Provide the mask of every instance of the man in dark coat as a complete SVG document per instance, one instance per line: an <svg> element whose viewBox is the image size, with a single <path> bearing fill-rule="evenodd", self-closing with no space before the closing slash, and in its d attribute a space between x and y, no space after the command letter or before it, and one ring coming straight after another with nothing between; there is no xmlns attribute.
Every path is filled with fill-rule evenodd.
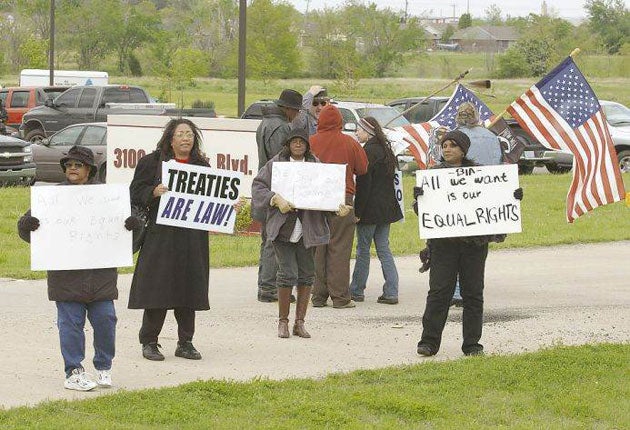
<svg viewBox="0 0 630 430"><path fill-rule="evenodd" d="M256 132L256 139L258 148L259 164L259 171L271 159L280 152L291 131L290 122L294 120L302 107L302 95L295 90L285 89L273 106L263 107L263 118ZM267 240L265 221L267 212L262 213L253 208L252 217L261 223L261 239L258 278L258 300L262 302L274 302L278 300L277 294L276 279L278 268L273 247Z"/></svg>
<svg viewBox="0 0 630 430"><path fill-rule="evenodd" d="M115 354L115 329L117 320L113 300L118 299L117 280L117 268L47 271L48 299L56 302L57 312L57 323L60 339L61 350L64 361L66 377L64 387L71 390L86 391L91 390L98 385L106 387L111 386L111 374L112 360ZM74 146L69 150L68 155L59 161L67 179L59 185L80 185L99 184L95 177L97 169L92 151L88 147ZM86 314L93 328L95 356L93 361L98 377L95 383L85 371L81 363L85 357L85 338L84 329ZM21 238L30 244L31 232L39 228L40 222L29 210L18 222L18 231ZM132 216L125 220L125 226L129 231L138 226L138 220Z"/></svg>

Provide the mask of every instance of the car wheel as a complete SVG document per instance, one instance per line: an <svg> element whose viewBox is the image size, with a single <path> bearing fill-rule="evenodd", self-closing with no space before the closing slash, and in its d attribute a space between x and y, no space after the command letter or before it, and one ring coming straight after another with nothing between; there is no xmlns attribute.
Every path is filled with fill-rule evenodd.
<svg viewBox="0 0 630 430"><path fill-rule="evenodd" d="M624 151L620 151L617 155L618 155L619 166L622 173L629 172L630 172L630 150L622 150Z"/></svg>
<svg viewBox="0 0 630 430"><path fill-rule="evenodd" d="M547 164L546 167L549 172L553 174L564 174L570 172L572 168L570 167L565 167L559 166L556 164Z"/></svg>
<svg viewBox="0 0 630 430"><path fill-rule="evenodd" d="M33 129L33 130L26 134L26 140L33 143L38 143L45 139L45 134L43 130L39 129Z"/></svg>
<svg viewBox="0 0 630 430"><path fill-rule="evenodd" d="M518 167L518 171L519 175L527 175L532 174L534 167L533 165L527 165L519 164Z"/></svg>

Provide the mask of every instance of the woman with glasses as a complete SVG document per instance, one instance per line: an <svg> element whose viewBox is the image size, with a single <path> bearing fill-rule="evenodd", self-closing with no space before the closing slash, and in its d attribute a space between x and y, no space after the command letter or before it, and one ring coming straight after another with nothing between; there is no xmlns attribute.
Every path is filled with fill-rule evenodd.
<svg viewBox="0 0 630 430"><path fill-rule="evenodd" d="M149 219L144 242L140 250L132 282L128 308L133 309L144 309L142 325L139 334L143 357L149 360L162 361L164 356L159 349L158 339L168 310L172 309L178 325L178 342L174 356L196 360L201 359L201 355L192 344L195 327L195 311L209 309L208 291L209 275L209 246L208 233L204 231L155 224L161 196L170 190L162 183L162 162L172 160L196 165L209 166L200 149L201 137L199 129L189 120L180 118L169 121L155 151L145 156L139 160L130 188L132 204L149 208Z"/></svg>

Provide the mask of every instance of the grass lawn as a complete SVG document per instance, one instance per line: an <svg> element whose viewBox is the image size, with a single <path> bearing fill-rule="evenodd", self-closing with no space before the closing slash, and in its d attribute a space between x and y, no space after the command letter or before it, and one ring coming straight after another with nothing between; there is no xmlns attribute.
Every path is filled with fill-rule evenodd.
<svg viewBox="0 0 630 430"><path fill-rule="evenodd" d="M622 202L601 207L579 218L572 224L566 223L565 208L566 195L571 179L571 174L549 175L520 176L525 195L522 203L523 233L511 234L504 243L490 245L498 249L623 240L630 240L630 219L627 206ZM0 212L5 215L0 219L0 277L27 279L40 279L45 277L45 272L30 272L30 255L29 245L19 239L16 226L17 219L29 208L29 188L21 187L0 188ZM259 236L248 236L212 235L210 240L211 246L210 262L212 267L252 266L258 264ZM405 211L406 221L393 224L390 235L390 244L394 255L415 255L423 246L423 241L419 239L417 217L411 209L414 176L404 176ZM630 174L624 174L626 189L630 190ZM120 273L130 273L132 268L124 268Z"/></svg>
<svg viewBox="0 0 630 430"><path fill-rule="evenodd" d="M359 429L374 428L397 429L511 428L528 429L621 429L630 427L630 345L601 344L576 347L559 347L520 355L465 358L448 362L430 362L414 365L331 375L321 380L299 379L281 381L259 380L243 383L216 381L199 381L172 388L124 392L83 401L58 401L46 403L34 408L16 408L0 412L0 428L7 429L134 429L138 428L201 429L209 428L232 429L322 429Z"/></svg>

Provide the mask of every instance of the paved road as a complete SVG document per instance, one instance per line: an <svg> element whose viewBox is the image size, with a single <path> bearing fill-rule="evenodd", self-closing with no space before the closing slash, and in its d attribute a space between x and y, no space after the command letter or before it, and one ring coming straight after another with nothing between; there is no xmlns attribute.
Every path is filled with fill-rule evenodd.
<svg viewBox="0 0 630 430"><path fill-rule="evenodd" d="M293 377L320 377L329 373L429 361L461 358L461 309L452 309L445 331L442 349L434 358L420 358L415 351L421 328L421 316L428 287L428 275L418 273L418 260L415 256L397 259L401 281L399 306L376 304L382 279L377 261L373 261L366 301L353 309L309 308L307 327L314 338L307 340L298 338L280 339L276 337L276 306L257 302L255 296L256 268L219 269L211 271L210 297L212 310L198 314L195 344L205 357L200 361L188 361L173 356L177 336L174 320L170 312L160 341L167 359L163 362L150 362L142 358L137 333L141 320L141 311L126 310L126 306L131 279L130 275L120 276L120 299L117 303L118 318L117 351L113 369L114 388L84 393L63 390L63 366L59 350L54 304L46 299L46 281L0 280L2 351L0 358L0 406L8 407L33 404L49 399L70 399L89 398L121 389L129 390L172 385L208 378L243 380L259 377L278 379ZM630 290L628 278L630 241L604 244L580 245L522 250L490 251L486 274L486 306L483 342L489 354L508 354L536 350L556 343L571 344L630 341ZM92 351L89 345L85 368L92 372ZM92 329L86 328L88 340Z"/></svg>

